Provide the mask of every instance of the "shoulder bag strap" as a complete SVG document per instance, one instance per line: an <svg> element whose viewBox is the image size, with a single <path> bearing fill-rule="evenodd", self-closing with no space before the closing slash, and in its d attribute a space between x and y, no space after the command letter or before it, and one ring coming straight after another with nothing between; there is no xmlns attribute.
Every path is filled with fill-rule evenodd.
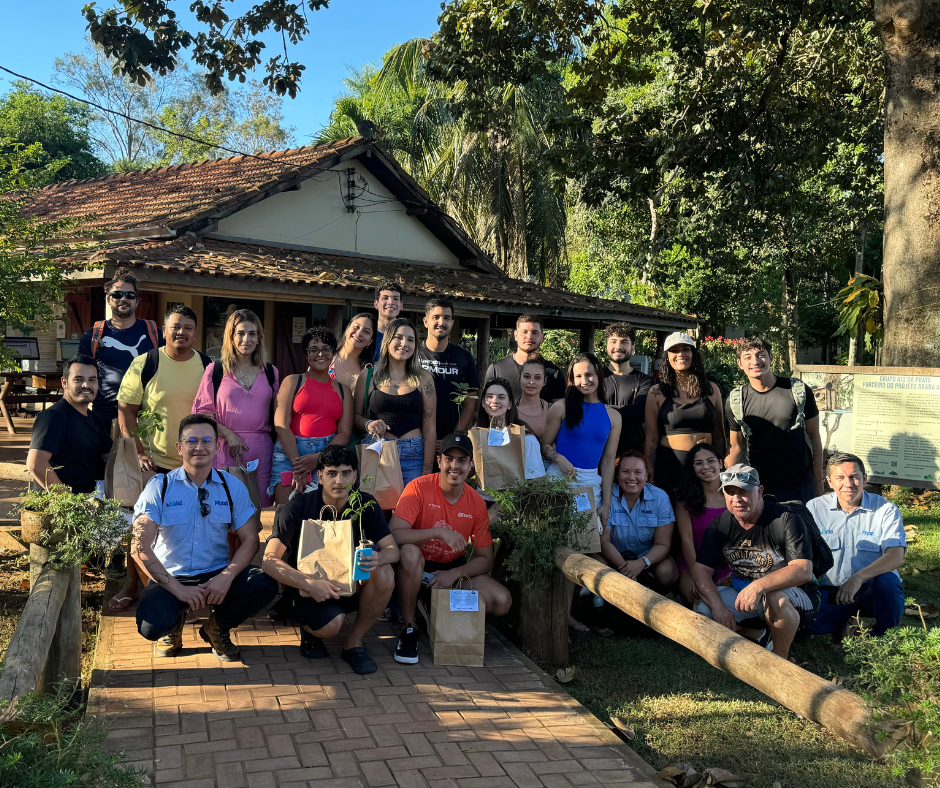
<svg viewBox="0 0 940 788"><path fill-rule="evenodd" d="M96 356L97 350L104 332L106 321L95 321L93 329L91 343L91 353L94 358Z"/></svg>

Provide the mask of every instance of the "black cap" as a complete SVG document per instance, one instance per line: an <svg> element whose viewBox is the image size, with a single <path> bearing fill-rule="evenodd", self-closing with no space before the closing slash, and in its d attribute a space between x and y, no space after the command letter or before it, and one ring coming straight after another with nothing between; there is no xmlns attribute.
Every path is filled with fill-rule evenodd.
<svg viewBox="0 0 940 788"><path fill-rule="evenodd" d="M460 432L450 434L443 439L441 443L440 454L445 454L449 449L456 448L463 450L466 454L472 458L473 454L473 449L471 439L467 433Z"/></svg>

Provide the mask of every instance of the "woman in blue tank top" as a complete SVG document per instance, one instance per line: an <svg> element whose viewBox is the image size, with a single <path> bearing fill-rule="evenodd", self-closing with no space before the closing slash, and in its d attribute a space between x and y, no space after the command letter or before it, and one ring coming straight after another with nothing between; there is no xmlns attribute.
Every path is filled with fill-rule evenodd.
<svg viewBox="0 0 940 788"><path fill-rule="evenodd" d="M567 369L565 398L554 403L549 409L542 438L542 454L550 463L547 473L564 476L570 480L571 486L593 486L597 514L606 528L614 478L616 455L621 429L621 417L618 411L605 404L600 365L594 354L582 353L574 357ZM587 627L571 618L569 597L569 625L585 632ZM574 585L570 583L569 594L573 594Z"/></svg>

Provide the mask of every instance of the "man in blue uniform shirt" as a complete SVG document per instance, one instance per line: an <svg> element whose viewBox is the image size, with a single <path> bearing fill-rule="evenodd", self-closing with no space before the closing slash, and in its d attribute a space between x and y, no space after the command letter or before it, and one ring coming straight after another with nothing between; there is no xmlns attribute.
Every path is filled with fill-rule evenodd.
<svg viewBox="0 0 940 788"><path fill-rule="evenodd" d="M277 593L278 583L250 564L260 548L257 528L249 523L256 510L242 481L211 467L218 447L217 425L210 417L196 413L180 421L177 449L183 461L182 467L152 478L135 505L133 554L144 572L154 580L142 594L136 615L139 633L149 640L156 641L155 654L160 657L175 657L181 649L186 608L197 610L208 604L212 615L198 633L221 661L235 661L241 653L230 637L231 630L268 605ZM230 560L228 531L232 527L240 545Z"/></svg>
<svg viewBox="0 0 940 788"><path fill-rule="evenodd" d="M827 479L834 492L813 499L807 505L833 554L834 565L820 580L821 605L816 617L807 628L811 634L841 633L856 614L876 619L872 635L880 636L888 629L899 625L904 609L904 593L898 569L903 563L906 547L905 531L899 508L884 498L864 491L867 480L863 460L852 454L836 453L827 462Z"/></svg>

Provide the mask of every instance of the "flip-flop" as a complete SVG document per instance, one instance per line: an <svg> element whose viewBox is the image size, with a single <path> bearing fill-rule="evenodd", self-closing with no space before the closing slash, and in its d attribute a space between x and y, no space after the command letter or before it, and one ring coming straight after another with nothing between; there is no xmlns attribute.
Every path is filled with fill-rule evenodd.
<svg viewBox="0 0 940 788"><path fill-rule="evenodd" d="M109 610L113 612L121 612L127 609L137 598L136 596L126 596L122 597L116 595L109 601L108 606Z"/></svg>

